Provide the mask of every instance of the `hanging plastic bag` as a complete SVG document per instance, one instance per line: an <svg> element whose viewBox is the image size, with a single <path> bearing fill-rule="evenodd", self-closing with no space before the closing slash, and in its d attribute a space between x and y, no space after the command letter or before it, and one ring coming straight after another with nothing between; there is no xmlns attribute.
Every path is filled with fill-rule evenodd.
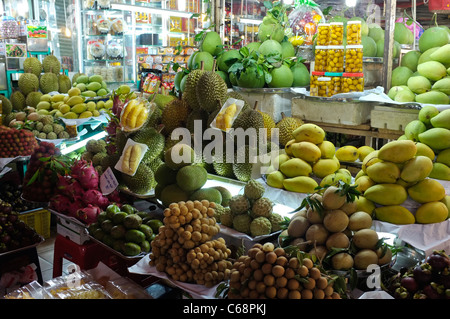
<svg viewBox="0 0 450 319"><path fill-rule="evenodd" d="M304 45L313 45L314 37L317 32L317 27L320 21L322 23L326 22L323 14L318 4L311 0L296 0L294 6L294 10L288 15L289 24L291 31L289 38L290 42L295 46Z"/></svg>

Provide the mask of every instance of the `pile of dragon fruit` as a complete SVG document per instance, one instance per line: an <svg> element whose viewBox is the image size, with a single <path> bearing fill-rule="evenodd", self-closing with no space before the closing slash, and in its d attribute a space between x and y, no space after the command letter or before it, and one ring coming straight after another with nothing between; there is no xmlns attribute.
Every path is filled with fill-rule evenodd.
<svg viewBox="0 0 450 319"><path fill-rule="evenodd" d="M99 184L100 176L93 166L92 162L80 159L81 160L75 160L71 167L70 173L65 175L59 175L55 194L51 198L49 202L49 208L61 213L77 219L88 225L96 221L98 215L112 203L120 203L121 199L117 190L106 196L101 193Z"/></svg>

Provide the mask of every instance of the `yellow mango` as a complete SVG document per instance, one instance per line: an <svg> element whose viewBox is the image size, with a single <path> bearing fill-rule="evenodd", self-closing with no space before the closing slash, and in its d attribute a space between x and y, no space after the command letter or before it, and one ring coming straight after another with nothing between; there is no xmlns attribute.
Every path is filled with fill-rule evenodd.
<svg viewBox="0 0 450 319"><path fill-rule="evenodd" d="M306 141L307 141L311 142L315 144L319 144L323 142L325 137L325 132L322 128L317 125L310 123L305 123L300 126L293 131L292 133L294 137L297 142Z"/></svg>
<svg viewBox="0 0 450 319"><path fill-rule="evenodd" d="M396 184L392 184L386 183L384 184L377 184L370 187L364 192L364 197L378 204L383 205L399 205L403 203L407 199L408 195L406 190L403 186Z"/></svg>
<svg viewBox="0 0 450 319"><path fill-rule="evenodd" d="M379 162L373 164L366 168L366 174L376 183L395 183L400 176L400 169L395 163L383 161Z"/></svg>
<svg viewBox="0 0 450 319"><path fill-rule="evenodd" d="M378 158L382 160L387 161L398 163L402 163L414 157L417 151L417 148L415 142L410 140L396 140L387 143L380 148L378 152Z"/></svg>
<svg viewBox="0 0 450 319"><path fill-rule="evenodd" d="M346 145L337 149L335 155L339 160L340 161L354 162L355 161L359 158L359 155L358 148L352 145Z"/></svg>
<svg viewBox="0 0 450 319"><path fill-rule="evenodd" d="M305 161L299 158L292 158L280 165L280 170L285 176L290 177L294 177L302 175L303 176L308 176L312 171L311 165Z"/></svg>
<svg viewBox="0 0 450 319"><path fill-rule="evenodd" d="M340 167L339 162L333 158L334 159L325 159L321 158L314 164L312 170L314 174L315 175L320 178L324 178L324 177L337 171Z"/></svg>
<svg viewBox="0 0 450 319"><path fill-rule="evenodd" d="M431 172L433 168L433 162L429 157L420 155L414 157L406 162L404 165L400 175L401 179L407 182L412 182L419 181L427 177Z"/></svg>
<svg viewBox="0 0 450 319"><path fill-rule="evenodd" d="M416 211L415 216L417 223L423 224L438 223L443 221L447 219L449 212L447 206L443 202L439 201L435 201L431 202L428 202L421 205Z"/></svg>
<svg viewBox="0 0 450 319"><path fill-rule="evenodd" d="M423 203L435 201L439 201L445 197L445 189L443 185L438 181L430 178L427 178L423 180L412 186L407 189L408 195L414 200L420 203Z"/></svg>
<svg viewBox="0 0 450 319"><path fill-rule="evenodd" d="M389 206L382 206L374 209L376 219L386 222L398 225L411 224L415 224L415 218L413 214L406 208L402 206L398 205L391 205Z"/></svg>
<svg viewBox="0 0 450 319"><path fill-rule="evenodd" d="M296 176L298 177L289 178L285 178L283 181L283 188L289 191L301 193L313 193L318 185L316 181L312 178L307 176Z"/></svg>
<svg viewBox="0 0 450 319"><path fill-rule="evenodd" d="M305 160L305 161L310 163L314 163L321 158L321 152L319 147L315 144L310 142L305 141L303 142L297 142L292 144L291 148L293 156Z"/></svg>

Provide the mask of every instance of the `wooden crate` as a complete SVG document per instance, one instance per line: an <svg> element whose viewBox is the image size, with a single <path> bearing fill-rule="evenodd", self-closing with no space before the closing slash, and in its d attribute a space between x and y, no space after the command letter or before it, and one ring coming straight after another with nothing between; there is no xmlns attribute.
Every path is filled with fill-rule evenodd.
<svg viewBox="0 0 450 319"><path fill-rule="evenodd" d="M329 100L310 99L298 98L297 97L292 99L292 108L291 112L292 116L300 118L305 121L309 121L334 124L347 125L361 125L370 121L371 112L375 105L375 103L369 102L350 102L352 101L345 102Z"/></svg>
<svg viewBox="0 0 450 319"><path fill-rule="evenodd" d="M410 122L418 119L419 109L400 108L384 106L377 105L371 112L370 121L372 127L377 128L390 130L397 131L404 131L405 126Z"/></svg>

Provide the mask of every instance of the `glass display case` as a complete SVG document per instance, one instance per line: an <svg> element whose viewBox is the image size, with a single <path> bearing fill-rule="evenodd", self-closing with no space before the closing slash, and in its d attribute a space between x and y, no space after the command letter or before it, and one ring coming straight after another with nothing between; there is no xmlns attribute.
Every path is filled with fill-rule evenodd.
<svg viewBox="0 0 450 319"><path fill-rule="evenodd" d="M76 6L76 25L81 27L78 35L74 38L75 44L78 49L80 71L87 74L101 74L112 88L123 83L132 84L138 84L142 70L158 70L163 72L163 82L172 82L176 72L172 67L175 62L184 67L193 51L195 34L202 30L204 26L202 13L205 5L202 0L164 0L160 1L146 0L116 0L112 1L104 0L75 0Z"/></svg>
<svg viewBox="0 0 450 319"><path fill-rule="evenodd" d="M133 56L133 34L128 26L133 18L131 12L117 9L114 9L109 1L100 1L84 0L79 2L79 23L82 32L78 37L78 54L80 58L80 71L89 75L97 74L102 76L106 83L112 87L117 86L123 83L131 83L134 79Z"/></svg>

